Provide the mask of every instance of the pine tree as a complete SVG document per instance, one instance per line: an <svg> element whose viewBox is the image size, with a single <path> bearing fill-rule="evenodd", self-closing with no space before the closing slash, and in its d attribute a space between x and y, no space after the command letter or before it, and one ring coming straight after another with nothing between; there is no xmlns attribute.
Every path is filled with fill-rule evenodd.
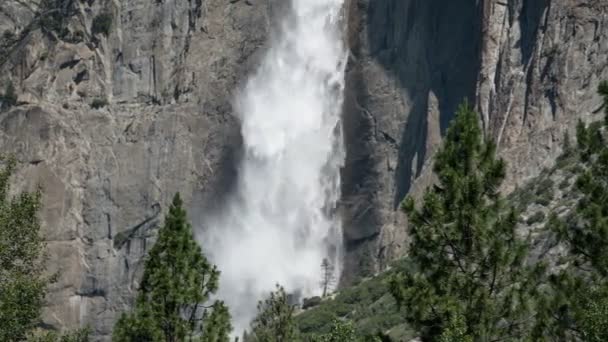
<svg viewBox="0 0 608 342"><path fill-rule="evenodd" d="M455 314L462 315L464 329L463 334L475 340L485 341L523 338L529 333L533 300L538 294L537 285L543 270L542 265L531 267L525 264L528 246L516 233L517 215L514 208L505 206L500 194L499 189L505 175L505 163L495 157L495 145L491 142L484 142L476 113L465 103L459 107L456 117L447 132L443 145L436 155L434 170L438 178L438 184L427 189L418 208L413 198L407 198L402 205L409 218L411 242L408 253L406 270L393 278L390 284L391 293L403 307L407 321L417 328L424 340L436 340L449 326Z"/></svg>
<svg viewBox="0 0 608 342"><path fill-rule="evenodd" d="M216 267L208 262L194 238L191 226L188 222L181 198L177 193L171 205L163 227L159 230L159 236L146 261L144 273L134 311L121 317L116 326L113 337L114 341L164 341L168 342L185 341L223 342L228 341L231 328L228 310L221 301L215 301L210 307L205 305L218 288L219 272Z"/></svg>
<svg viewBox="0 0 608 342"><path fill-rule="evenodd" d="M326 297L331 286L333 286L335 281L334 276L334 268L327 258L324 258L321 265L322 275L321 285L322 289L322 297Z"/></svg>
<svg viewBox="0 0 608 342"><path fill-rule="evenodd" d="M258 303L258 314L252 323L251 328L251 332L248 336L248 341L259 342L292 342L297 340L298 336L294 318L294 306L290 304L286 293L283 287L276 285L276 291L271 293L269 298Z"/></svg>
<svg viewBox="0 0 608 342"><path fill-rule="evenodd" d="M44 250L45 244L40 233L40 225L37 216L40 205L41 192L30 193L24 192L13 198L9 197L10 187L9 183L16 166L14 159L0 159L5 164L0 173L0 341L15 341L24 340L27 334L38 324L47 285L50 279L43 275Z"/></svg>

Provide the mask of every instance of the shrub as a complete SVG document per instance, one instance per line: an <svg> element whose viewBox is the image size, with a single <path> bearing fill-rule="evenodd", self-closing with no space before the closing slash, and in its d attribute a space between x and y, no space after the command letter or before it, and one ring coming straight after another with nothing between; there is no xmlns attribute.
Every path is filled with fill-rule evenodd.
<svg viewBox="0 0 608 342"><path fill-rule="evenodd" d="M106 36L110 35L110 32L112 25L113 18L111 14L107 13L103 13L96 16L93 21L91 30L93 35L100 33Z"/></svg>
<svg viewBox="0 0 608 342"><path fill-rule="evenodd" d="M53 32L61 39L65 38L69 33L68 24L71 17L77 14L76 3L74 0L42 0L39 5L39 24L42 30L48 32Z"/></svg>
<svg viewBox="0 0 608 342"><path fill-rule="evenodd" d="M9 47L15 42L17 38L14 32L10 30L5 30L2 35L0 39L0 49L3 49Z"/></svg>
<svg viewBox="0 0 608 342"><path fill-rule="evenodd" d="M6 88L4 95L0 95L0 101L2 104L2 108L9 108L16 105L17 103L17 94L16 94L14 86L12 82L9 82L9 83Z"/></svg>
<svg viewBox="0 0 608 342"><path fill-rule="evenodd" d="M535 203L542 206L549 206L553 198L553 193L551 193L550 197L549 195L537 198L535 201Z"/></svg>
<svg viewBox="0 0 608 342"><path fill-rule="evenodd" d="M319 305L322 301L321 297L317 296L313 296L315 297L308 298L304 298L302 306L303 309L305 310Z"/></svg>
<svg viewBox="0 0 608 342"><path fill-rule="evenodd" d="M541 211L538 211L527 219L526 222L528 225L532 225L544 221L546 217L545 213Z"/></svg>
<svg viewBox="0 0 608 342"><path fill-rule="evenodd" d="M97 98L92 101L91 106L94 109L98 109L104 107L108 105L108 103L107 99L103 98Z"/></svg>

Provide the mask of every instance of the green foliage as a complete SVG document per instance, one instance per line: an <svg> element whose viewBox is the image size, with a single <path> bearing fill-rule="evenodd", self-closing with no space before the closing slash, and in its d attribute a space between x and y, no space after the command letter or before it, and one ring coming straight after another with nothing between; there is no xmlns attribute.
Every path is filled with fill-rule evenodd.
<svg viewBox="0 0 608 342"><path fill-rule="evenodd" d="M6 87L6 89L4 93L4 95L0 96L0 102L2 102L2 108L9 108L16 105L17 103L17 95L14 86L12 82L9 82Z"/></svg>
<svg viewBox="0 0 608 342"><path fill-rule="evenodd" d="M64 334L60 334L56 332L39 331L35 331L30 334L27 339L28 342L88 342L90 339L90 335L91 331L88 327Z"/></svg>
<svg viewBox="0 0 608 342"><path fill-rule="evenodd" d="M68 25L70 18L77 13L75 4L75 0L41 0L39 6L38 18L41 29L45 32L54 34L60 39L69 35Z"/></svg>
<svg viewBox="0 0 608 342"><path fill-rule="evenodd" d="M542 222L545 220L546 216L544 212L540 211L538 211L527 219L526 222L529 225L531 225Z"/></svg>
<svg viewBox="0 0 608 342"><path fill-rule="evenodd" d="M543 206L548 206L555 197L555 192L553 187L554 183L551 178L544 178L540 183L537 188L535 193L536 197L535 202L536 203Z"/></svg>
<svg viewBox="0 0 608 342"><path fill-rule="evenodd" d="M579 318L581 334L584 341L589 342L599 342L608 341L608 294L604 292L596 291L590 294L582 310L581 315Z"/></svg>
<svg viewBox="0 0 608 342"><path fill-rule="evenodd" d="M460 315L455 315L450 321L450 322L439 338L438 342L473 342L472 337L466 333L466 326L464 318Z"/></svg>
<svg viewBox="0 0 608 342"><path fill-rule="evenodd" d="M353 327L352 322L346 322L338 320L334 320L333 325L330 332L326 334L317 336L312 338L310 342L353 342L358 340L358 338Z"/></svg>
<svg viewBox="0 0 608 342"><path fill-rule="evenodd" d="M107 99L103 98L97 98L93 100L90 106L92 107L90 108L97 109L102 108L108 105L108 103Z"/></svg>
<svg viewBox="0 0 608 342"><path fill-rule="evenodd" d="M218 288L219 272L215 266L210 264L203 255L200 247L194 239L191 225L187 221L186 213L178 193L174 198L164 225L160 230L158 239L146 260L143 278L134 311L123 315L117 323L113 335L113 341L181 341L195 336L206 342L222 342L230 340L228 335L231 329L228 310L221 301L215 301L211 307L205 307L211 296Z"/></svg>
<svg viewBox="0 0 608 342"><path fill-rule="evenodd" d="M602 149L604 145L604 141L601 130L602 130L601 122L595 122L591 124L587 127L581 120L579 120L576 127L578 148L583 162L589 161L590 156L598 152Z"/></svg>
<svg viewBox="0 0 608 342"><path fill-rule="evenodd" d="M251 328L251 333L248 341L263 342L291 342L298 339L298 335L294 319L294 306L289 303L287 295L283 287L277 285L276 290L270 294L270 297L258 303L258 314L252 323Z"/></svg>
<svg viewBox="0 0 608 342"><path fill-rule="evenodd" d="M506 207L498 190L505 175L505 163L495 157L495 145L490 142L483 142L478 116L467 103L460 106L455 119L448 130L443 145L437 154L434 168L440 183L426 190L419 208L411 197L404 201L403 208L409 217L411 242L407 258L413 266L391 279L390 290L397 302L405 307L405 317L421 334L423 339L436 340L450 324L453 316L460 313L464 321L464 333L475 340L523 339L530 333L531 326L530 313L534 306L534 300L539 295L538 284L544 271L543 265L529 266L525 262L529 247L516 233L518 217L514 208Z"/></svg>
<svg viewBox="0 0 608 342"><path fill-rule="evenodd" d="M558 186L560 190L564 190L570 186L570 183L568 178L564 178L559 184Z"/></svg>
<svg viewBox="0 0 608 342"><path fill-rule="evenodd" d="M17 41L17 37L15 33L9 29L5 30L0 38L0 53L4 54L7 53L7 49L8 49Z"/></svg>
<svg viewBox="0 0 608 342"><path fill-rule="evenodd" d="M37 216L40 205L40 192L30 193L24 192L13 198L9 197L10 187L9 180L14 171L16 164L13 159L2 159L4 165L0 173L0 341L12 341L23 340L38 322L39 317L49 279L43 275L43 255L45 245L40 233L40 226Z"/></svg>
<svg viewBox="0 0 608 342"><path fill-rule="evenodd" d="M390 272L386 272L372 278L364 280L355 285L341 289L334 297L326 299L319 305L298 314L295 318L298 328L304 339L320 334L326 334L330 332L336 319L352 321L357 336L366 336L373 335L378 331L386 331L403 323L403 319L392 296L388 292L388 280L396 269L402 269L401 265L396 265ZM399 336L397 340L412 337L408 329L405 336Z"/></svg>
<svg viewBox="0 0 608 342"><path fill-rule="evenodd" d="M577 264L590 264L597 273L604 279L608 274L608 157L608 148L603 147L593 154L587 154L588 159L591 155L595 156L588 169L578 177L575 184L576 188L583 196L577 208L577 215L582 221L581 226L573 226L565 224L555 224L551 226L562 241L567 243Z"/></svg>
<svg viewBox="0 0 608 342"><path fill-rule="evenodd" d="M322 297L326 297L329 293L330 288L335 284L334 271L334 267L327 258L324 258L321 265L322 277L321 283L322 291Z"/></svg>
<svg viewBox="0 0 608 342"><path fill-rule="evenodd" d="M103 13L96 16L93 20L92 24L91 31L93 35L100 34L107 36L109 36L111 29L113 20L113 16L109 13Z"/></svg>

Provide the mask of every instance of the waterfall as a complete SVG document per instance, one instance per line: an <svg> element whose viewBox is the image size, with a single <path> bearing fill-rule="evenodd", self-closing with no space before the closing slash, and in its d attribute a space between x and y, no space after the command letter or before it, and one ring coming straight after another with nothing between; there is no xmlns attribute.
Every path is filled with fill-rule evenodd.
<svg viewBox="0 0 608 342"><path fill-rule="evenodd" d="M260 64L236 98L235 106L241 120L245 154L241 162L236 192L221 215L213 220L202 237L204 249L221 271L219 297L230 307L236 334L248 327L256 312L257 301L267 296L277 283L285 287L286 291L303 297L321 294L321 262L327 257L334 266L335 278L340 274L342 233L340 219L336 209L340 194L340 169L344 161L344 151L340 117L343 102L344 74L347 55L343 40L342 0L292 0L289 12L278 27Z"/></svg>

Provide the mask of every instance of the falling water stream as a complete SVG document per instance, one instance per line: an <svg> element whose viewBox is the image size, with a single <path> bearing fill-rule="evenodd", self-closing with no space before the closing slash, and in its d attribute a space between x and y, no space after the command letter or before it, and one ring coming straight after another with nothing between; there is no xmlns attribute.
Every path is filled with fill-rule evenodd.
<svg viewBox="0 0 608 342"><path fill-rule="evenodd" d="M340 193L340 170L344 160L344 152L340 116L343 102L344 72L347 56L343 40L342 0L292 0L290 9L278 27L259 66L235 100L236 108L241 120L245 154L240 166L236 192L219 218L215 218L203 237L205 250L222 271L218 296L229 305L236 333L248 327L255 314L257 301L264 298L279 283L289 292L304 297L321 294L321 262L327 257L333 265L336 279L340 274L342 229L336 208Z"/></svg>

